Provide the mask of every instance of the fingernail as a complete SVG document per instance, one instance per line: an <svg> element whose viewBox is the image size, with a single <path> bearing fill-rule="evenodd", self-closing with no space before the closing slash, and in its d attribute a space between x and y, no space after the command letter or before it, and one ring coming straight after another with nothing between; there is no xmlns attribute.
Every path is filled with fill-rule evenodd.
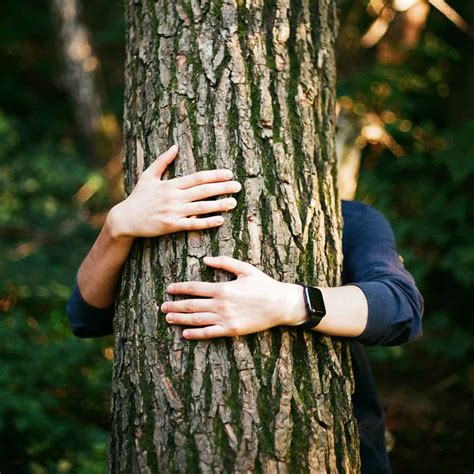
<svg viewBox="0 0 474 474"><path fill-rule="evenodd" d="M161 306L161 311L164 312L166 311L167 307L166 303L163 303Z"/></svg>
<svg viewBox="0 0 474 474"><path fill-rule="evenodd" d="M182 334L184 336L182 337L187 337L189 334L190 333L186 330L184 330Z"/></svg>

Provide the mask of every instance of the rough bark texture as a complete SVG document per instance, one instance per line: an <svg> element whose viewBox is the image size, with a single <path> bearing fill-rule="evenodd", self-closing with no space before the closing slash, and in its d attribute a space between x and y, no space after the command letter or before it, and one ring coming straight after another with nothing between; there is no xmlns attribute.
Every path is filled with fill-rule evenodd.
<svg viewBox="0 0 474 474"><path fill-rule="evenodd" d="M182 340L181 328L168 325L159 311L166 285L177 280L228 280L228 274L210 272L201 261L204 255L229 255L250 262L279 280L320 285L338 285L342 261L340 208L335 187L334 113L335 91L334 39L337 25L335 2L306 0L241 1L229 0L127 0L127 47L125 132L126 146L126 188L129 193L143 169L173 142L181 147L173 174L182 175L201 169L220 167L232 169L243 186L236 208L220 229L137 241L124 271L115 321L115 352L113 394L113 429L110 446L110 471L115 472L355 472L359 471L358 438L350 398L353 387L348 348L338 340L313 333L279 328L249 337L191 343Z"/></svg>

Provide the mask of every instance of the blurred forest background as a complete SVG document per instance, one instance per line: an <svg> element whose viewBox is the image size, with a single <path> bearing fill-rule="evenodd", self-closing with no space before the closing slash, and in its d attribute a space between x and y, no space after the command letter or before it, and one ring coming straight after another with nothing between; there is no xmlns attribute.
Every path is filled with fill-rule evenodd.
<svg viewBox="0 0 474 474"><path fill-rule="evenodd" d="M0 472L5 473L105 473L111 377L112 337L83 341L71 335L64 307L79 264L93 241L109 207L121 198L121 133L125 31L122 0L2 0L0 23ZM474 44L473 40L474 2L468 0L452 1L449 7L443 0L342 0L338 49L339 148L345 170L344 195L355 197L383 211L393 225L406 266L413 274L425 298L424 338L403 347L369 349L386 411L394 473L471 473L474 468L472 435L474 387L472 295L474 286L473 212L474 184Z"/></svg>

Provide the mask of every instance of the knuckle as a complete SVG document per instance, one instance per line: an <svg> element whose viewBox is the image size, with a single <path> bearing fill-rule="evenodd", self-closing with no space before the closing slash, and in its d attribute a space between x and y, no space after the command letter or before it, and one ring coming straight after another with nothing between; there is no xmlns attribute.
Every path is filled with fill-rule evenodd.
<svg viewBox="0 0 474 474"><path fill-rule="evenodd" d="M196 173L195 172L194 179L195 183L198 184L202 184L206 182L206 176L205 172L201 171Z"/></svg>
<svg viewBox="0 0 474 474"><path fill-rule="evenodd" d="M174 227L175 221L169 213L165 213L165 214L161 216L159 220L163 226L167 228L171 228Z"/></svg>
<svg viewBox="0 0 474 474"><path fill-rule="evenodd" d="M196 206L196 210L198 213L202 213L206 211L206 203L202 202L199 202L195 204Z"/></svg>
<svg viewBox="0 0 474 474"><path fill-rule="evenodd" d="M227 198L223 199L219 199L213 202L213 212L224 211L228 210L230 207L229 202Z"/></svg>
<svg viewBox="0 0 474 474"><path fill-rule="evenodd" d="M201 325L202 323L203 318L202 317L199 313L193 313L191 316L191 323L195 325Z"/></svg>
<svg viewBox="0 0 474 474"><path fill-rule="evenodd" d="M164 203L164 204L161 205L159 210L158 212L159 214L157 215L161 215L164 219L170 218L172 214L172 210L170 206Z"/></svg>
<svg viewBox="0 0 474 474"><path fill-rule="evenodd" d="M208 228L217 227L215 226L221 223L221 222L214 220L216 219L210 218L206 220L206 225Z"/></svg>
<svg viewBox="0 0 474 474"><path fill-rule="evenodd" d="M225 300L230 296L231 291L228 285L224 285L218 290L217 295L221 297Z"/></svg>
<svg viewBox="0 0 474 474"><path fill-rule="evenodd" d="M203 184L202 187L202 193L206 195L210 195L212 192L212 186L208 184Z"/></svg>
<svg viewBox="0 0 474 474"><path fill-rule="evenodd" d="M239 322L237 321L230 321L228 325L228 330L230 335L232 336L236 336L240 334L241 326Z"/></svg>
<svg viewBox="0 0 474 474"><path fill-rule="evenodd" d="M198 219L194 218L188 221L188 229L191 230L195 230L199 228L199 223Z"/></svg>

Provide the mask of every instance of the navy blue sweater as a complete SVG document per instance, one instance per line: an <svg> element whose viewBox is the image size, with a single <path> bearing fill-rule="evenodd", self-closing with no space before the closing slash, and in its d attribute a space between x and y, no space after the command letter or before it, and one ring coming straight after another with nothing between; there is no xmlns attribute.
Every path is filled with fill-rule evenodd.
<svg viewBox="0 0 474 474"><path fill-rule="evenodd" d="M385 448L384 435L384 413L376 391L364 345L397 345L413 340L421 335L421 321L423 310L423 299L412 277L406 270L397 252L394 235L390 225L380 212L360 202L342 200L343 230L343 253L344 257L342 283L356 285L362 290L368 300L368 320L366 328L361 335L350 340L350 344L355 382L355 391L353 395L354 413L358 423L361 445L362 472L378 474L389 473L390 469ZM114 309L113 305L107 308L95 308L83 300L76 283L67 305L67 310L73 333L79 337L95 337L112 334Z"/></svg>

